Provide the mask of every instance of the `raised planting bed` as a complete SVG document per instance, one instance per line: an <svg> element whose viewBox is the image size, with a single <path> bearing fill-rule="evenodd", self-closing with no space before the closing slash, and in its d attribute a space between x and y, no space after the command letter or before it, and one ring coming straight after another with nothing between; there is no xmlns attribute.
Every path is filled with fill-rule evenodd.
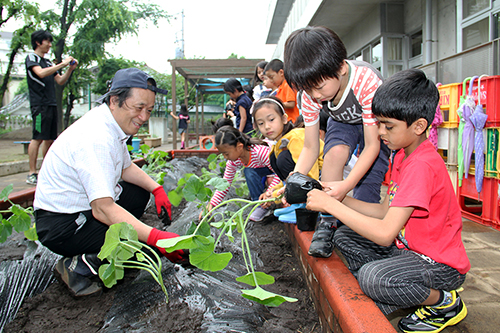
<svg viewBox="0 0 500 333"><path fill-rule="evenodd" d="M162 138L144 138L144 144L149 145L147 146L154 148L152 147L157 147L161 146L162 140Z"/></svg>
<svg viewBox="0 0 500 333"><path fill-rule="evenodd" d="M243 332L396 332L392 326L371 300L362 293L355 279L335 253L328 260L310 257L307 252L313 232L301 232L295 226L272 220L270 224L254 224L249 227L252 237L259 242L254 244L260 265L265 273L275 276L276 282L265 289L299 299L296 303L284 303L278 307L266 307L242 298L239 291L242 286L234 281L238 263L231 264L223 275L219 276L197 270L185 269L164 260L163 276L171 301L165 304L159 287L145 274L134 271L127 271L124 281L100 295L76 300L71 298L64 286L57 282L51 284L45 292L26 300L15 320L5 328L4 332L64 331L134 331L139 330L155 332ZM173 220L191 219L198 214L199 208L189 203L173 210ZM213 152L205 150L174 150L170 155L175 158L200 155L205 156ZM9 196L28 204L33 200L34 189L23 193ZM145 223L158 227L159 222L154 212L148 212ZM175 223L168 230L184 235L186 226ZM173 169L178 173L190 172L181 164L176 164ZM169 186L169 177L165 177L165 186ZM134 160L139 165L144 164L144 160ZM204 288L194 290L190 288L195 285ZM231 250L231 242L223 244ZM206 318L211 316L213 320L206 323ZM234 261L239 255L234 253ZM214 310L207 313L207 308Z"/></svg>

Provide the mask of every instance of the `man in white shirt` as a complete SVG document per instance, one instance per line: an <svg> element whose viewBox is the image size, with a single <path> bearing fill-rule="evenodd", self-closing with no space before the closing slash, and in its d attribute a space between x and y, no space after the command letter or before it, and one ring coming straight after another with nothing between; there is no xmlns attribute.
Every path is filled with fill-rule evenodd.
<svg viewBox="0 0 500 333"><path fill-rule="evenodd" d="M146 73L136 68L129 68L117 71L112 81L110 89L103 97L104 103L90 111L61 134L54 143L46 156L39 175L34 204L38 237L42 244L54 252L64 256L57 264L55 270L76 297L97 293L102 289L100 283L91 280L97 273L101 263L97 256L104 241L106 232L109 226L116 223L127 222L137 230L139 240L153 246L160 239L177 237L177 234L159 230L146 225L139 220L150 198L150 192L154 195L159 218L170 224L171 205L163 188L132 162L126 146L127 139L138 132L139 128L148 120L154 106L156 93L167 94L166 90L157 88L155 80ZM183 250L167 253L161 248L157 249L173 262L183 261L185 254Z"/></svg>

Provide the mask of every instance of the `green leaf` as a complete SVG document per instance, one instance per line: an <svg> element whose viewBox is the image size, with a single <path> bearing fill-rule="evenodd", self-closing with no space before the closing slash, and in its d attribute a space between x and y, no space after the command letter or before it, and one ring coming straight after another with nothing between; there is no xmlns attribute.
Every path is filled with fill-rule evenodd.
<svg viewBox="0 0 500 333"><path fill-rule="evenodd" d="M116 282L124 277L124 269L121 267L115 265L115 261L113 259L110 264L104 264L99 267L99 276L107 288L111 288L114 285L118 283Z"/></svg>
<svg viewBox="0 0 500 333"><path fill-rule="evenodd" d="M167 172L160 172L160 173L156 175L156 181L159 185L163 185L164 184L164 180L166 173Z"/></svg>
<svg viewBox="0 0 500 333"><path fill-rule="evenodd" d="M218 229L222 228L225 224L225 222L211 222L210 225Z"/></svg>
<svg viewBox="0 0 500 333"><path fill-rule="evenodd" d="M12 234L12 227L10 223L6 220L2 220L2 223L0 223L0 243L2 243L6 241L8 237Z"/></svg>
<svg viewBox="0 0 500 333"><path fill-rule="evenodd" d="M232 258L232 254L228 252L224 253L213 253L215 246L212 242L212 244L201 246L195 249L191 250L189 256L191 264L203 270L215 272L224 269Z"/></svg>
<svg viewBox="0 0 500 333"><path fill-rule="evenodd" d="M210 226L205 219L205 221L204 221L203 221L199 227L199 229L198 226L195 221L192 222L190 226L190 227L186 233L186 235L192 235L196 229L197 227L198 229L196 233L196 235L206 236L207 237L211 236L211 231Z"/></svg>
<svg viewBox="0 0 500 333"><path fill-rule="evenodd" d="M23 209L19 209L18 205L15 205L11 207L13 211L15 211L14 215L12 215L9 219L9 220L11 224L17 232L23 232L27 230L31 227L31 218Z"/></svg>
<svg viewBox="0 0 500 333"><path fill-rule="evenodd" d="M246 275L236 278L236 281L247 284L252 286L256 286L255 281L255 279L257 280L257 284L260 285L267 285L272 284L276 281L274 277L263 272L255 272L255 276L254 280L254 275L251 273L247 273Z"/></svg>
<svg viewBox="0 0 500 333"><path fill-rule="evenodd" d="M137 261L143 262L147 261L145 255L139 252L139 253L136 254L136 257Z"/></svg>
<svg viewBox="0 0 500 333"><path fill-rule="evenodd" d="M188 179L186 184L182 192L184 196L184 198L188 201L195 201L199 195L205 196L205 187L203 182L195 175L193 175Z"/></svg>
<svg viewBox="0 0 500 333"><path fill-rule="evenodd" d="M158 240L156 246L163 248L168 252L172 252L176 250L185 249L194 249L200 247L198 246L207 245L214 242L212 237L207 237L199 235L183 235L185 236L174 237L174 238Z"/></svg>
<svg viewBox="0 0 500 333"><path fill-rule="evenodd" d="M147 154L149 152L150 148L147 144L142 144L140 147L141 153L143 154Z"/></svg>
<svg viewBox="0 0 500 333"><path fill-rule="evenodd" d="M227 229L226 234L227 238L232 242L234 243L234 239L235 239L232 233L233 227L232 223Z"/></svg>
<svg viewBox="0 0 500 333"><path fill-rule="evenodd" d="M25 237L29 240L34 241L38 240L38 238L36 230L36 226L34 223L33 226L24 232Z"/></svg>
<svg viewBox="0 0 500 333"><path fill-rule="evenodd" d="M122 261L127 260L133 257L135 253L141 249L142 247L141 243L131 240L126 240L118 243L118 245L116 249L116 254L115 258ZM125 246L128 245L130 246Z"/></svg>
<svg viewBox="0 0 500 333"><path fill-rule="evenodd" d="M217 158L217 154L211 153L213 154L210 154L207 158L207 162L210 162L208 163L215 161Z"/></svg>
<svg viewBox="0 0 500 333"><path fill-rule="evenodd" d="M211 178L207 183L207 185L209 185L213 186L216 190L223 191L227 189L230 185L228 181L226 179L218 177L214 177L216 178Z"/></svg>
<svg viewBox="0 0 500 333"><path fill-rule="evenodd" d="M121 222L123 223L114 224L109 227L106 233L105 237L105 241L98 255L98 256L102 261L112 254L119 244L120 240L120 231L121 225L126 222Z"/></svg>
<svg viewBox="0 0 500 333"><path fill-rule="evenodd" d="M4 188L0 194L0 200L7 201L8 199L8 197L13 190L13 184L9 184Z"/></svg>
<svg viewBox="0 0 500 333"><path fill-rule="evenodd" d="M168 197L172 205L176 206L177 208L180 204L183 198L183 196L178 193L177 190L173 190L168 192Z"/></svg>
<svg viewBox="0 0 500 333"><path fill-rule="evenodd" d="M256 302L267 306L276 307L285 302L296 302L297 300L296 298L292 298L283 296L269 292L265 290L260 287L256 287L255 289L249 290L242 290L242 296L246 298Z"/></svg>

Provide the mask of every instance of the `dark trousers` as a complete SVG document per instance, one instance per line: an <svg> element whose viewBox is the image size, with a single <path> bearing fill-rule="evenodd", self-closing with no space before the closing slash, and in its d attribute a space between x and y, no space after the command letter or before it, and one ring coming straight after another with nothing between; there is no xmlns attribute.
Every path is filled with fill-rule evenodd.
<svg viewBox="0 0 500 333"><path fill-rule="evenodd" d="M370 168L353 189L353 197L364 202L375 203L380 202L380 189L383 181L388 170L390 150L383 142L380 142L380 148L379 155L375 160ZM350 157L359 144L358 152L361 152L364 148L364 129L362 124L348 124L338 122L330 118L328 122L327 130L325 140L324 154L326 155L331 148L337 145L346 145L350 147ZM346 163L350 162L347 159Z"/></svg>
<svg viewBox="0 0 500 333"><path fill-rule="evenodd" d="M465 274L461 274L455 269L449 266L435 261L430 258L410 250L399 249L393 244L387 247L381 246L363 237L344 225L337 230L334 235L334 244L341 251L347 262L350 270L357 279L363 292L372 299L384 314L388 314L399 309L406 308L420 304L426 300L430 294L430 289L451 291L460 287L465 279Z"/></svg>
<svg viewBox="0 0 500 333"><path fill-rule="evenodd" d="M105 236L108 226L94 218L91 210L70 214L66 214L50 212L43 210L35 210L35 217L37 232L40 242L52 251L63 256L68 257L86 253L98 253L104 243ZM123 181L119 183L123 189L119 199L116 203L132 214L138 219L143 215L146 206L150 198L150 193L138 186Z"/></svg>
<svg viewBox="0 0 500 333"><path fill-rule="evenodd" d="M245 177L251 198L252 201L258 201L259 197L265 190L265 185L263 181L263 178L273 173L266 167L261 168L245 168L243 169Z"/></svg>

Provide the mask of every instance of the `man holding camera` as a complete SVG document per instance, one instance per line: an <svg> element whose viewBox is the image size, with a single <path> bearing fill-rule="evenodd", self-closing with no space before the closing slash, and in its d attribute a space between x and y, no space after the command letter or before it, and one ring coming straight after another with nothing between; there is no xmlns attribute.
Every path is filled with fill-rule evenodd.
<svg viewBox="0 0 500 333"><path fill-rule="evenodd" d="M60 85L64 85L78 64L77 60L70 56L65 59L58 65L53 65L52 62L44 57L49 51L52 45L53 38L49 31L43 30L37 30L31 36L31 41L34 52L29 54L26 58L25 62L29 92L30 104L33 122L33 136L28 148L29 162L30 171L26 181L29 184L36 185L37 181L36 164L40 146L42 146L42 151L44 158L53 141L57 138L57 108L54 81ZM69 66L68 70L64 74L60 74L59 69Z"/></svg>

